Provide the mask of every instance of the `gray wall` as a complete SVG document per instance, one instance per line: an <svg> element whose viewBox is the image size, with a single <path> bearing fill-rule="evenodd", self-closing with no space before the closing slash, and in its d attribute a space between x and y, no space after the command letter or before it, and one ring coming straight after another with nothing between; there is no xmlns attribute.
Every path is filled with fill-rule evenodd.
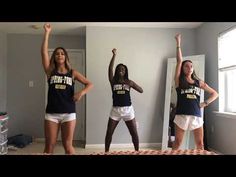
<svg viewBox="0 0 236 177"><path fill-rule="evenodd" d="M42 41L42 35L27 35L11 34L7 36L7 111L10 117L9 124L9 129L8 136L12 136L21 133L27 134L37 138L43 138L44 134L43 123L45 111L45 76L41 62L40 48ZM85 39L78 36L51 36L49 43L49 48L54 48L58 46L62 46L68 49L70 48L75 49L80 49L85 47ZM34 87L28 87L30 79L34 82Z"/></svg>
<svg viewBox="0 0 236 177"><path fill-rule="evenodd" d="M6 93L7 87L6 80L7 74L6 70L7 52L7 45L6 47L7 41L7 37L5 33L0 33L0 110L1 112L6 111Z"/></svg>
<svg viewBox="0 0 236 177"><path fill-rule="evenodd" d="M200 27L196 31L196 50L198 53L202 53L206 55L205 73L205 78L207 83L218 91L218 35L228 29L236 25L236 23L226 23L220 22L222 23L205 23ZM225 154L236 154L236 145L235 141L236 137L235 131L236 123L236 119L227 118L226 116L221 115L215 116L217 115L211 111L218 111L218 107L219 99L205 109L206 117L205 122L206 120L206 128L207 134L206 134L209 146L213 149Z"/></svg>
<svg viewBox="0 0 236 177"><path fill-rule="evenodd" d="M141 94L134 91L131 92L132 100L136 113L136 118L139 123L139 134L141 143L161 143L163 118L164 101L166 70L167 58L175 56L175 46L174 35L178 32L182 33L183 37L183 55L206 54L206 73L205 78L207 83L218 91L218 54L217 37L219 33L235 25L236 23L205 23L196 30L190 29L163 29L87 27L87 39L76 36L51 36L49 47L52 48L63 45L66 48L75 48L79 49L87 47L87 77L94 83L95 87L87 96L87 105L86 109L87 119L87 144L103 144L105 136L106 127L110 110L112 104L111 91L107 74L107 69L111 56L111 51L114 46L118 49L118 54L116 60L115 65L122 62L128 66L130 78L143 87L145 93ZM43 124L45 100L45 77L41 63L40 48L42 37L41 35L19 35L15 34L7 35L0 32L0 111L6 111L10 114L9 127L9 136L21 133L29 134L39 138L44 137L43 130ZM218 100L205 110L206 114L206 126L208 143L210 147L220 152L227 154L236 154L236 135L234 130L236 126L236 120L221 116L216 116L212 111L218 110ZM131 143L131 139L124 123L120 122L114 134L112 143ZM32 89L28 87L28 80L33 80L35 85Z"/></svg>
<svg viewBox="0 0 236 177"><path fill-rule="evenodd" d="M163 116L166 75L167 62L167 58L175 56L176 48L176 43L174 37L177 32L183 33L183 55L195 55L195 34L193 29L163 29L131 28L94 27L87 27L86 35L87 73L87 77L94 83L94 88L87 96L87 107L86 111L87 117L87 126L86 130L87 140L87 144L104 144L105 135L109 114L112 104L112 97L111 90L108 79L108 66L112 55L111 51L113 47L118 48L115 66L119 63L123 63L128 66L130 79L141 85L145 93L141 94L133 90L131 92L131 98L136 114L136 118L139 124L138 130L140 139L140 143L161 143L163 123ZM127 129L123 121L121 121L114 133L112 143L116 144L121 143L131 143L131 138Z"/></svg>

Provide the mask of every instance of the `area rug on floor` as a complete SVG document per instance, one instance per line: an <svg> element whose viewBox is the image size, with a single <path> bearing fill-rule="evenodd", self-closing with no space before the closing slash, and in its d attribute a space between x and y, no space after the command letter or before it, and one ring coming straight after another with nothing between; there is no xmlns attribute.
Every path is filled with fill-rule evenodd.
<svg viewBox="0 0 236 177"><path fill-rule="evenodd" d="M105 152L95 153L89 154L92 155L218 155L214 152L205 150L197 150L194 149L190 150L163 150L165 151L159 150L149 150L131 151L113 151L106 153Z"/></svg>

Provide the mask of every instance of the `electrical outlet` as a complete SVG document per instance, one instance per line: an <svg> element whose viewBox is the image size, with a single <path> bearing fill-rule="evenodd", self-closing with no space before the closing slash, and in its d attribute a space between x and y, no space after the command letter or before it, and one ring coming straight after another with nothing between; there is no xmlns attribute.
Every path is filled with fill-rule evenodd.
<svg viewBox="0 0 236 177"><path fill-rule="evenodd" d="M29 81L29 87L34 87L34 82L33 81Z"/></svg>

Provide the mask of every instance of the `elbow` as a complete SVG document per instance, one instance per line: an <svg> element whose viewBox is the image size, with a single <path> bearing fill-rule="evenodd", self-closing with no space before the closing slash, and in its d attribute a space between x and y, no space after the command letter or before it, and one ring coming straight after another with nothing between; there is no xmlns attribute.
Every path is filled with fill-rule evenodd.
<svg viewBox="0 0 236 177"><path fill-rule="evenodd" d="M220 97L219 96L218 92L216 91L213 92L213 93L216 98Z"/></svg>
<svg viewBox="0 0 236 177"><path fill-rule="evenodd" d="M91 90L94 86L93 83L90 83L90 88Z"/></svg>
<svg viewBox="0 0 236 177"><path fill-rule="evenodd" d="M217 93L216 91L212 93L212 98L213 96L214 100L218 98L219 96L218 91Z"/></svg>
<svg viewBox="0 0 236 177"><path fill-rule="evenodd" d="M93 83L89 82L85 84L86 90L90 90L94 87Z"/></svg>
<svg viewBox="0 0 236 177"><path fill-rule="evenodd" d="M141 93L143 93L143 89L141 87L140 92Z"/></svg>

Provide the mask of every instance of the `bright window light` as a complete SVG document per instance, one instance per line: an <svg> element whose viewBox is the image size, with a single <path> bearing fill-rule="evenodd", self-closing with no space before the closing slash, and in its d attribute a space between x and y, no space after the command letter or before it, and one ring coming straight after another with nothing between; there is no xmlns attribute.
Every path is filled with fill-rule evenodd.
<svg viewBox="0 0 236 177"><path fill-rule="evenodd" d="M219 111L222 112L227 112L236 113L236 29L227 32L221 35L218 39L218 48L219 64L218 68L219 74Z"/></svg>

